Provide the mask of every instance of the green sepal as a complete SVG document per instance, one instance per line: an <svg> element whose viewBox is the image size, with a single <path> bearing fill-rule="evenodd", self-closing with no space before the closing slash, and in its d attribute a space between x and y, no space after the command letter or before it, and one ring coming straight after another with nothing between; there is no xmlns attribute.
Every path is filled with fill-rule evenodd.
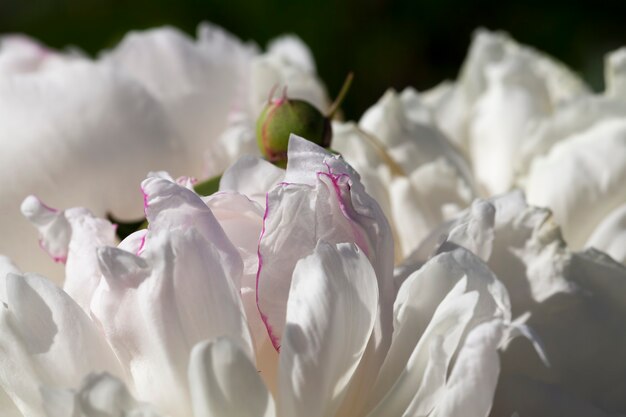
<svg viewBox="0 0 626 417"><path fill-rule="evenodd" d="M194 185L195 192L202 196L208 196L213 194L219 190L219 186L222 175L219 175L214 177L198 183Z"/></svg>

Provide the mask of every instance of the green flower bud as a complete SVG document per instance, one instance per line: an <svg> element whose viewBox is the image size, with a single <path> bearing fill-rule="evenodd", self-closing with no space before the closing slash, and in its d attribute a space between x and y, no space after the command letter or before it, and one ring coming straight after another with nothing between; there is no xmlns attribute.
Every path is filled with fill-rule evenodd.
<svg viewBox="0 0 626 417"><path fill-rule="evenodd" d="M304 100L290 99L284 96L268 103L261 113L257 121L256 133L258 145L265 158L271 162L282 165L287 159L287 149L290 134L295 134L324 147L330 146L332 131L330 119L326 117L314 106Z"/></svg>

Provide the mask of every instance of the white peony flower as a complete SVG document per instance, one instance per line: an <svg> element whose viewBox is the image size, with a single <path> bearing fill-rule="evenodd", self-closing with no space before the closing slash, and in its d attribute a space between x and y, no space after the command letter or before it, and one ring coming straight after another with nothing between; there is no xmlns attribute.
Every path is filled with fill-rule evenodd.
<svg viewBox="0 0 626 417"><path fill-rule="evenodd" d="M467 162L440 131L434 127L428 117L428 108L422 103L414 90L408 89L400 94L389 90L379 102L364 114L358 125L337 123L333 126L334 136L332 147L341 153L362 175L364 184L382 206L391 222L396 240L396 257L400 260L411 253L436 225L450 218L469 204L477 194Z"/></svg>
<svg viewBox="0 0 626 417"><path fill-rule="evenodd" d="M21 208L42 234L43 247L67 258L68 274L64 292L42 276L20 274L7 258L0 259L2 296L0 338L1 410L12 416L195 416L388 416L393 415L486 416L490 411L500 368L498 353L520 329L512 323L508 292L480 258L461 248L435 256L396 288L393 276L393 251L390 228L378 204L366 193L357 173L341 159L300 138L291 137L287 170L283 172L261 160L242 159L225 174L221 193L202 198L192 191L188 180L173 181L166 173L155 173L142 183L148 228L134 233L116 247L107 242L112 226L82 208L55 212L30 196ZM241 176L254 172L275 173L274 180L254 189ZM235 190L240 183L253 195L269 187L262 205ZM84 268L81 274L71 264L80 258Z"/></svg>
<svg viewBox="0 0 626 417"><path fill-rule="evenodd" d="M133 220L141 216L141 200L136 197L136 184L151 170L165 169L175 175L191 175L199 178L220 173L246 151L258 154L253 137L243 135L233 140L233 128L229 127L229 119L246 125L254 123L259 106L267 97L274 84L289 85L291 95L304 97L323 107L326 101L324 89L316 78L314 65L307 47L295 37L281 37L271 44L267 53L262 54L255 45L243 43L221 29L204 23L199 27L196 41L172 28L163 28L128 34L117 47L92 60L76 52L66 53L51 50L23 36L7 36L0 39L0 127L2 161L0 172L5 180L0 196L1 225L4 237L0 243L0 252L9 255L20 265L62 281L62 267L54 268L37 249L36 237L17 210L21 201L32 192L55 206L85 205L99 217L111 212L117 218Z"/></svg>
<svg viewBox="0 0 626 417"><path fill-rule="evenodd" d="M502 369L491 415L498 416L511 415L516 412L521 416L580 415L615 415L626 412L626 405L621 394L626 386L625 352L626 336L622 324L626 316L623 293L626 282L626 268L601 252L591 249L581 252L571 251L564 242L549 210L528 206L521 193L516 192L486 201L478 199L464 214L438 231L445 239L437 246L427 241L412 261L424 262L424 254L447 252L461 245L482 258L507 288L511 298L511 310L515 321L524 321L540 341L543 360L527 339L517 338L502 353Z"/></svg>
<svg viewBox="0 0 626 417"><path fill-rule="evenodd" d="M518 188L524 190L530 204L551 208L569 246L577 250L590 247L606 251L617 261L625 262L626 245L623 215L626 204L626 132L626 98L624 94L626 53L624 48L608 55L606 66L606 92L593 95L580 79L561 64L530 48L517 44L506 35L479 30L476 34L456 83L446 83L421 94L409 88L400 94L389 92L365 113L357 128L353 125L336 125L333 144L361 173L368 189L378 200L391 221L396 239L398 261L415 250L423 238L441 222L450 218L477 196L487 197Z"/></svg>

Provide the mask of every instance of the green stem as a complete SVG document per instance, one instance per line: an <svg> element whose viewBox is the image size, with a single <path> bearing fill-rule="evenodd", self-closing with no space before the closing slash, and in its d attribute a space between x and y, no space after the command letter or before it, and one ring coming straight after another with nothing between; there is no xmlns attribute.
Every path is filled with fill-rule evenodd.
<svg viewBox="0 0 626 417"><path fill-rule="evenodd" d="M354 78L354 73L350 72L347 76L337 97L329 109L327 116L328 119L332 119L335 114L339 108L346 96L351 86L352 82Z"/></svg>

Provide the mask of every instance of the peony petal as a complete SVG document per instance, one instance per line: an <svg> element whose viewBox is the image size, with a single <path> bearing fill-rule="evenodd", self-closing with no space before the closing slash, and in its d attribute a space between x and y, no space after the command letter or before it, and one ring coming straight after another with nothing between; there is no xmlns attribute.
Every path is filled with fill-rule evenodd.
<svg viewBox="0 0 626 417"><path fill-rule="evenodd" d="M619 262L626 264L626 203L610 213L596 228L585 244L585 247L593 247L608 254Z"/></svg>
<svg viewBox="0 0 626 417"><path fill-rule="evenodd" d="M268 162L259 158L248 156L242 156L239 160L225 171L220 181L220 191L232 191L240 193L255 201L265 207L265 195L277 184L284 181L285 171ZM255 181L249 179L254 177Z"/></svg>
<svg viewBox="0 0 626 417"><path fill-rule="evenodd" d="M170 412L187 409L188 395L185 382L190 350L198 341L223 335L231 336L252 352L251 343L238 291L226 271L225 260L220 258L219 252L194 229L181 233L170 234L163 232L149 236L143 256L133 262L129 257L134 256L120 250L108 249L101 252L102 268L106 278L109 270L115 274L101 283L91 308L102 324L105 332L120 359L134 378L138 398L149 401ZM144 266L146 261L150 266L149 275Z"/></svg>
<svg viewBox="0 0 626 417"><path fill-rule="evenodd" d="M0 357L0 385L24 415L41 415L41 401L38 389L39 384L47 384L60 387L76 387L88 372L105 370L118 375L123 375L118 362L108 345L96 327L80 308L69 296L44 278L34 275L21 275L8 274L5 279L0 280L1 284L6 284L7 301L1 310L0 350L4 352Z"/></svg>
<svg viewBox="0 0 626 417"><path fill-rule="evenodd" d="M465 329L472 317L472 312L478 301L478 294L474 292L465 293L466 280L461 280L450 292L437 309L422 338L405 363L405 367L389 390L368 416L372 417L376 416L403 415L415 396L419 403L418 414L423 415L428 414L437 403L438 392L445 383L445 375L451 359L459 343ZM379 391L382 387L377 387L374 392Z"/></svg>
<svg viewBox="0 0 626 417"><path fill-rule="evenodd" d="M394 333L389 353L378 378L370 404L376 407L371 415L401 415L411 402L421 410L417 415L426 415L436 406L444 388L452 357L463 340L463 335L483 321L495 319L510 321L510 305L506 289L480 259L464 249L457 249L436 256L409 277L401 287L394 308Z"/></svg>
<svg viewBox="0 0 626 417"><path fill-rule="evenodd" d="M465 341L459 352L453 369L449 377L440 401L432 416L437 417L442 416L449 417L462 416L487 417L491 409L500 370L500 361L498 355L498 349L503 337L504 324L499 320L494 320L476 326L467 336ZM412 413L411 408L407 412Z"/></svg>
<svg viewBox="0 0 626 417"><path fill-rule="evenodd" d="M613 97L596 95L580 97L559 107L551 116L540 121L528 133L524 141L520 146L515 169L524 177L528 175L533 159L547 155L555 145L577 134L591 129L594 125L612 119L626 117L626 101ZM520 179L519 184L524 180Z"/></svg>
<svg viewBox="0 0 626 417"><path fill-rule="evenodd" d="M521 143L526 139L527 133L535 124L552 111L548 87L545 83L545 79L533 72L534 58L528 55L515 56L508 59L492 64L485 69L486 89L474 105L473 117L470 122L468 144L476 178L490 195L503 193L510 189L515 179L515 163Z"/></svg>
<svg viewBox="0 0 626 417"><path fill-rule="evenodd" d="M469 123L474 114L475 104L487 90L489 69L499 65L507 65L507 62L522 59L528 62L531 72L543 83L548 94L551 105L555 107L588 93L588 88L576 74L557 61L534 49L517 43L504 32L491 32L480 28L475 33L460 74L456 84L439 86L434 92L429 92L425 95L434 96L426 100L434 104L435 117L440 127L460 149L469 150Z"/></svg>
<svg viewBox="0 0 626 417"><path fill-rule="evenodd" d="M556 145L546 157L535 159L531 167L526 189L529 204L550 207L554 214L556 221L561 225L565 239L572 248L577 249L581 248L602 219L626 201L626 189L623 185L626 178L626 120L607 120Z"/></svg>
<svg viewBox="0 0 626 417"><path fill-rule="evenodd" d="M24 201L21 208L23 213L39 231L41 245L55 260L66 264L64 286L64 290L89 314L89 307L93 293L97 287L100 280L100 273L97 263L96 249L101 246L115 244L115 226L106 220L97 218L88 210L83 208L75 208L61 211L50 208L33 196L29 196Z"/></svg>
<svg viewBox="0 0 626 417"><path fill-rule="evenodd" d="M0 77L0 134L3 138L0 151L4 162L0 167L0 174L10 186L3 187L0 210L4 215L1 223L4 237L0 243L0 251L12 257L16 262L61 282L62 268L54 266L36 246L36 233L18 211L20 204L28 194L34 194L55 207L87 206L97 217L112 212L117 218L132 219L141 215L141 200L138 196L136 185L149 170L168 168L178 174L183 172L188 155L180 145L178 138L162 106L143 88L124 74L85 60L81 60L33 75Z"/></svg>
<svg viewBox="0 0 626 417"><path fill-rule="evenodd" d="M247 353L236 343L227 338L219 338L197 344L192 351L189 367L189 382L195 417L227 416L238 417L276 416L274 402Z"/></svg>
<svg viewBox="0 0 626 417"><path fill-rule="evenodd" d="M383 333L383 340L390 336L388 326L394 289L391 277L393 258L390 229L379 206L365 192L357 174L341 159L326 152L316 145L292 135L289 151L289 162L285 182L268 193L263 233L259 246L259 269L257 281L258 304L274 343L278 348L285 321L286 304L291 283L291 272L298 260L312 253L319 239L324 239L330 243L355 242L369 258L375 270L379 285Z"/></svg>
<svg viewBox="0 0 626 417"><path fill-rule="evenodd" d="M202 158L198 158L226 127L229 111L242 101L239 85L246 77L251 58L256 52L255 48L247 46L220 28L206 24L200 29L201 38L196 42L178 30L168 27L128 34L116 48L103 56L100 61L103 65L128 74L141 84L164 105L174 125L180 133L186 147L190 152L186 167L188 175L200 176L202 172Z"/></svg>
<svg viewBox="0 0 626 417"><path fill-rule="evenodd" d="M79 389L73 390L64 390L46 387L42 388L43 405L47 417L117 417L121 416L160 417L151 407L137 402L131 395L122 381L106 373L87 375Z"/></svg>
<svg viewBox="0 0 626 417"><path fill-rule="evenodd" d="M141 188L144 195L144 204L146 217L150 224L149 227L152 232L180 230L196 229L204 238L213 243L216 248L220 250L220 255L226 259L224 265L228 270L228 274L230 278L235 280L235 285L239 288L242 264L241 258L210 210L196 193L169 180L158 177L150 177L142 182Z"/></svg>
<svg viewBox="0 0 626 417"><path fill-rule="evenodd" d="M73 59L79 59L76 55L63 54L46 47L30 37L20 34L0 35L0 73L4 76L31 74L63 66L69 61Z"/></svg>
<svg viewBox="0 0 626 417"><path fill-rule="evenodd" d="M29 196L23 202L21 206L22 213L37 229L40 235L40 244L45 251L50 255L55 262L59 262L66 263L69 249L69 244L71 237L71 227L63 212L57 210L49 207L34 196Z"/></svg>
<svg viewBox="0 0 626 417"><path fill-rule="evenodd" d="M294 270L287 310L287 323L282 340L280 359L280 407L282 415L317 416L333 416L339 407L370 338L376 318L378 292L375 274L365 254L353 244L332 245L320 240L313 254L299 261Z"/></svg>
<svg viewBox="0 0 626 417"><path fill-rule="evenodd" d="M253 121L256 119L267 102L269 94L275 86L287 87L288 95L290 99L306 100L325 114L328 107L329 101L324 86L316 75L311 52L305 44L298 38L294 36L286 36L277 39L269 44L267 53L256 57L251 64L250 75L249 113Z"/></svg>
<svg viewBox="0 0 626 417"><path fill-rule="evenodd" d="M606 91L607 95L620 97L621 99L626 98L626 48L623 47L608 54L605 60L605 69Z"/></svg>

